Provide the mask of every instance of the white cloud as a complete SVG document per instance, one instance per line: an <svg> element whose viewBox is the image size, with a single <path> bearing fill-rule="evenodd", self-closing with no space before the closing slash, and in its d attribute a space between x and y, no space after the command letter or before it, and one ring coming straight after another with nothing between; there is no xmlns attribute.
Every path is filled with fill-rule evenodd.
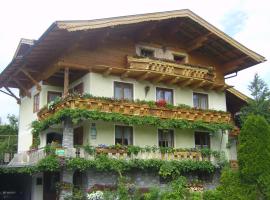
<svg viewBox="0 0 270 200"><path fill-rule="evenodd" d="M33 0L18 1L12 0L1 2L0 13L1 24L0 31L0 72L10 62L20 38L38 39L51 23L57 20L91 19L108 17L153 12L183 9L188 8L222 30L228 30L228 26L237 26L232 28L235 38L252 49L267 57L270 57L269 40L270 30L269 23L270 21L269 4L267 0L261 0L260 2L249 0L229 0L225 1L207 0L202 1L194 0L185 1L183 0L172 0L168 1L160 0L150 0L146 1L140 0L116 0L112 1L104 0L93 1L85 0L72 1L62 0L49 0L45 1ZM270 74L268 62L265 63L239 73L238 77L227 81L242 91L246 92L247 84L251 80L254 73L258 72L265 80L270 81L268 77ZM0 116L5 117L7 113L18 113L18 107L13 99L7 96L0 94L0 103L1 107ZM241 22L241 14L240 20L232 16L231 13L237 14L238 12L244 15L248 19ZM232 21L226 25L224 16L228 21ZM240 27L237 23L241 23Z"/></svg>

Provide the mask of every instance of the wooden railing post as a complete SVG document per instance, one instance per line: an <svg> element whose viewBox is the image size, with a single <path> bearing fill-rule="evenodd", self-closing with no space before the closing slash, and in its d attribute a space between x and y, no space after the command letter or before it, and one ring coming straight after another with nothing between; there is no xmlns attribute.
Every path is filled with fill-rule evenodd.
<svg viewBox="0 0 270 200"><path fill-rule="evenodd" d="M68 95L69 83L69 69L67 66L64 70L64 92L63 96L66 97Z"/></svg>

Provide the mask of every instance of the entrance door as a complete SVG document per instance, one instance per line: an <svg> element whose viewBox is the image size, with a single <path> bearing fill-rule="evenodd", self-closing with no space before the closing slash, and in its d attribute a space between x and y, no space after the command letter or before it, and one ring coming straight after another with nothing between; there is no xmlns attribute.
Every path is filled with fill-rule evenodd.
<svg viewBox="0 0 270 200"><path fill-rule="evenodd" d="M59 173L49 172L44 172L44 178L43 195L43 199L46 200L57 200L57 196L56 183L60 181L60 175Z"/></svg>
<svg viewBox="0 0 270 200"><path fill-rule="evenodd" d="M79 145L79 146L83 145L83 127L77 127L79 128L75 128L74 131L74 145Z"/></svg>

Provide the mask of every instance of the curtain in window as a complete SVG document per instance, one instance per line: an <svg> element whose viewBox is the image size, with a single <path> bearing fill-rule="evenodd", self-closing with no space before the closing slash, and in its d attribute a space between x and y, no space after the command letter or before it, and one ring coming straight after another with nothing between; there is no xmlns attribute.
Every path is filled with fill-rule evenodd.
<svg viewBox="0 0 270 200"><path fill-rule="evenodd" d="M160 100L165 100L167 103L172 104L173 104L173 91L169 89L159 88L157 88L156 93L156 97L157 101Z"/></svg>
<svg viewBox="0 0 270 200"><path fill-rule="evenodd" d="M194 93L193 96L193 103L195 108L208 109L208 96L209 95L205 94Z"/></svg>
<svg viewBox="0 0 270 200"><path fill-rule="evenodd" d="M119 99L127 99L132 100L133 98L133 88L132 84L119 82L115 82L114 85L114 98Z"/></svg>
<svg viewBox="0 0 270 200"><path fill-rule="evenodd" d="M174 137L173 130L161 129L158 130L159 138L159 146L162 147L173 147L174 145Z"/></svg>
<svg viewBox="0 0 270 200"><path fill-rule="evenodd" d="M124 126L116 126L115 129L115 144L128 145L132 145L133 143L133 134L132 127Z"/></svg>

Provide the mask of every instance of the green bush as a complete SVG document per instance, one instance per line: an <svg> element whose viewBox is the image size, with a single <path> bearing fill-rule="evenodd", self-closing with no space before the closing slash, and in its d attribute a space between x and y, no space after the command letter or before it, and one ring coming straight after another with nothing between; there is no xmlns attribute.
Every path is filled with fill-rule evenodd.
<svg viewBox="0 0 270 200"><path fill-rule="evenodd" d="M258 195L255 185L251 185L245 184L241 182L240 176L238 171L233 171L230 169L224 169L222 173L220 181L221 181L221 185L217 187L217 193L220 193L220 196L222 200L253 200L257 199Z"/></svg>
<svg viewBox="0 0 270 200"><path fill-rule="evenodd" d="M220 191L216 190L208 190L204 192L203 193L203 198L201 199L206 200L221 200L223 199Z"/></svg>
<svg viewBox="0 0 270 200"><path fill-rule="evenodd" d="M267 122L263 117L252 115L248 117L243 126L239 138L239 148L238 153L239 167L241 178L244 182L252 184L257 182L258 178L263 175L270 176L270 167L269 169L270 163L270 130L269 126Z"/></svg>

